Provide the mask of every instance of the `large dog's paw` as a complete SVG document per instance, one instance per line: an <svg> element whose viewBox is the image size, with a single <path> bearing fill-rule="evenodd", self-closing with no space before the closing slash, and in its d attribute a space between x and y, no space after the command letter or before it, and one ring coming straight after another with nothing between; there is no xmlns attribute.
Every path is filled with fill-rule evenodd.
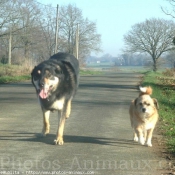
<svg viewBox="0 0 175 175"><path fill-rule="evenodd" d="M45 132L44 128L41 133L35 135L39 138L45 137L48 133L49 135L49 130L46 130Z"/></svg>
<svg viewBox="0 0 175 175"><path fill-rule="evenodd" d="M62 137L58 137L58 138L54 140L55 145L63 145L64 143L63 138Z"/></svg>
<svg viewBox="0 0 175 175"><path fill-rule="evenodd" d="M42 133L43 137L47 135L47 133L48 135L50 131L50 127L48 128L43 128Z"/></svg>

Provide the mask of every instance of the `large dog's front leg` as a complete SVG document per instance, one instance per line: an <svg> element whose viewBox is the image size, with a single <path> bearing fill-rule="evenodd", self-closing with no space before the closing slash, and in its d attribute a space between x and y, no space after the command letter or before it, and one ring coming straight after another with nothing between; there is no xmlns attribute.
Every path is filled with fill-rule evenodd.
<svg viewBox="0 0 175 175"><path fill-rule="evenodd" d="M58 127L56 139L54 141L55 144L62 145L64 144L63 138L63 134L65 122L66 118L63 112L61 110L61 115Z"/></svg>
<svg viewBox="0 0 175 175"><path fill-rule="evenodd" d="M66 119L69 118L71 111L71 101L70 99L67 103L65 111L65 115Z"/></svg>
<svg viewBox="0 0 175 175"><path fill-rule="evenodd" d="M50 123L49 122L50 110L46 110L42 108L43 114L43 124L42 135L45 136L46 136L46 133L47 135L50 131Z"/></svg>
<svg viewBox="0 0 175 175"><path fill-rule="evenodd" d="M64 130L65 120L69 117L71 110L71 100L67 101L66 101L62 110L61 111L61 115L58 127L56 139L54 140L55 144L63 145L64 143L63 138L63 134Z"/></svg>

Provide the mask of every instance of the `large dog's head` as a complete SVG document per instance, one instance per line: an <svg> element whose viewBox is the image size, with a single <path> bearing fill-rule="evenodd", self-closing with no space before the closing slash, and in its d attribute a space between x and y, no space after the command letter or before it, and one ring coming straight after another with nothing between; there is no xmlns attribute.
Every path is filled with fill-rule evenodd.
<svg viewBox="0 0 175 175"><path fill-rule="evenodd" d="M32 78L32 82L36 89L37 94L43 99L47 99L50 94L56 90L59 84L60 78L59 76L61 71L61 69L58 65L57 67L47 66L47 64L43 64L46 62L43 62L34 68L31 74Z"/></svg>
<svg viewBox="0 0 175 175"><path fill-rule="evenodd" d="M155 98L151 98L150 96L152 92L152 88L150 87L140 87L140 92L141 92L139 97L135 99L134 104L135 102L136 109L139 114L139 116L143 118L143 119L151 117L157 110L159 108L157 100Z"/></svg>

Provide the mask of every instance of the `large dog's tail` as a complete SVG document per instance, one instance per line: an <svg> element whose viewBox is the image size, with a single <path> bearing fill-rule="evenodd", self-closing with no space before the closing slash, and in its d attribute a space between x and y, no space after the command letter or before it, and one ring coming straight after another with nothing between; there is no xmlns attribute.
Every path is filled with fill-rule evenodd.
<svg viewBox="0 0 175 175"><path fill-rule="evenodd" d="M152 88L150 86L146 87L140 87L142 86L139 87L140 91L140 95L139 96L147 94L147 95L151 95L152 93Z"/></svg>

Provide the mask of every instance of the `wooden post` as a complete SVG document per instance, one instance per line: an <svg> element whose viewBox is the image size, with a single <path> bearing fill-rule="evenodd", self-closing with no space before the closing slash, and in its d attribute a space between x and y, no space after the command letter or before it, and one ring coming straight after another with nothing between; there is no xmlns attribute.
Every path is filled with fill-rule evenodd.
<svg viewBox="0 0 175 175"><path fill-rule="evenodd" d="M56 23L55 36L55 46L54 53L56 54L58 51L58 21L59 17L57 16L59 16L59 12L58 11L59 7L57 3L57 10L56 19Z"/></svg>
<svg viewBox="0 0 175 175"><path fill-rule="evenodd" d="M9 44L8 57L8 64L11 65L11 46L12 38L11 29L10 27L9 40Z"/></svg>

